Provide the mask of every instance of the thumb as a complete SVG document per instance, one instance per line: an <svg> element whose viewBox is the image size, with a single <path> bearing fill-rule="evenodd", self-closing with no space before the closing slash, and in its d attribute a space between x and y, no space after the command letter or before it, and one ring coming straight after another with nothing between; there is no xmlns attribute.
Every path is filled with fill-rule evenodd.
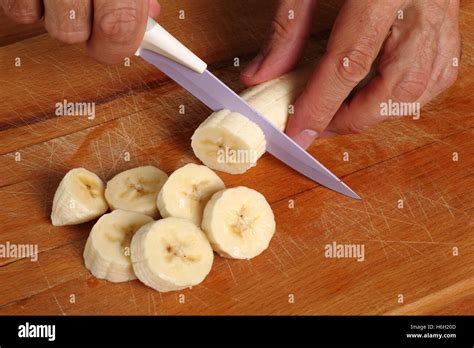
<svg viewBox="0 0 474 348"><path fill-rule="evenodd" d="M276 15L272 22L271 31L261 51L249 64L241 74L241 81L246 85L254 85L274 78L291 70L296 64L303 53L306 42L310 34L312 16L317 3L317 0L280 0L277 7Z"/></svg>

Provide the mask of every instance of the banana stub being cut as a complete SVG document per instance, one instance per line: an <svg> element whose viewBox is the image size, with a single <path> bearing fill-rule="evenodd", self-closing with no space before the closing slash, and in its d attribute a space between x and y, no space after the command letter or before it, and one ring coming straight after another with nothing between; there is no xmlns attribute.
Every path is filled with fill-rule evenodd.
<svg viewBox="0 0 474 348"><path fill-rule="evenodd" d="M224 257L239 259L250 259L258 255L268 248L270 241L274 234L276 226L273 211L263 195L252 189L243 186L233 188L225 189L214 194L205 207L201 228L206 234L214 250Z"/></svg>
<svg viewBox="0 0 474 348"><path fill-rule="evenodd" d="M154 221L150 216L139 213L121 210L114 210L113 212L103 215L96 223L93 227L88 238L83 255L86 267L95 277L113 282L121 282L136 279L133 269L130 257L131 252L130 247L131 240L136 231L144 225Z"/></svg>
<svg viewBox="0 0 474 348"><path fill-rule="evenodd" d="M105 186L103 182L95 173L83 168L76 168L69 171L62 179L55 193L52 206L51 221L54 226L58 226L78 224L92 220L108 211L108 206L104 196L104 192Z"/></svg>
<svg viewBox="0 0 474 348"><path fill-rule="evenodd" d="M202 165L188 164L173 172L163 186L158 195L157 204L162 217L175 217L187 219L191 221L198 226L200 225L204 208L207 202L214 193L225 188L224 182L210 169Z"/></svg>
<svg viewBox="0 0 474 348"><path fill-rule="evenodd" d="M168 177L166 173L155 167L151 166L143 166L141 167L133 168L122 172L113 177L107 184L105 191L105 197L111 209L119 209L137 212L148 215L154 218L159 218L159 213L156 204L156 200L159 192Z"/></svg>
<svg viewBox="0 0 474 348"><path fill-rule="evenodd" d="M213 259L213 251L205 235L198 227L188 220L179 218L169 217L144 226L134 235L131 245L131 257L134 271L139 280L149 287L161 292L174 291L194 286L202 282L211 270Z"/></svg>

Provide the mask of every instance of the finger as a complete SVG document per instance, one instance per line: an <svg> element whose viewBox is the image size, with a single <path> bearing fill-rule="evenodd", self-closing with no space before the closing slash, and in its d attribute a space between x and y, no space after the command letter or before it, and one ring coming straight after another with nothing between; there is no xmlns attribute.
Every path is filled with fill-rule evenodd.
<svg viewBox="0 0 474 348"><path fill-rule="evenodd" d="M120 62L126 57L133 55L138 48L143 37L145 31L148 13L148 1L142 0L138 1L134 0L118 0L114 1L106 0L94 0L94 9L92 33L91 37L88 43L88 51L91 56L104 63L112 64Z"/></svg>
<svg viewBox="0 0 474 348"><path fill-rule="evenodd" d="M360 133L380 122L394 117L405 116L402 110L406 109L414 117L419 117L420 99L427 89L433 69L438 47L438 32L444 18L444 14L440 12L437 17L432 15L429 20L422 14L427 8L418 10L412 8L405 10L406 24L398 22L392 27L392 32L385 45L380 59L379 70L379 75L374 79L351 100L343 105L334 117L327 129L327 133L345 134ZM394 108L398 107L398 112Z"/></svg>
<svg viewBox="0 0 474 348"><path fill-rule="evenodd" d="M380 1L368 3L356 0L348 0L342 8L333 27L325 54L312 74L308 83L302 94L295 103L295 113L289 120L287 132L293 139L303 147L307 148L326 127L336 112L352 90L368 73L396 16L396 12L401 5L401 1L392 1L388 2Z"/></svg>
<svg viewBox="0 0 474 348"><path fill-rule="evenodd" d="M459 23L458 19L459 13L459 0L451 0L449 3L445 20L442 25L438 42L438 49L433 67L432 75L427 88L419 100L421 105L425 104L448 88L453 85L457 78L461 47L461 43L459 31Z"/></svg>
<svg viewBox="0 0 474 348"><path fill-rule="evenodd" d="M13 20L19 23L24 24L29 24L33 23L37 21L42 17L43 11L42 0L2 0L1 5L6 15Z"/></svg>
<svg viewBox="0 0 474 348"><path fill-rule="evenodd" d="M155 0L149 0L149 9L148 13L150 17L155 18L159 16L160 10L160 4Z"/></svg>
<svg viewBox="0 0 474 348"><path fill-rule="evenodd" d="M59 1L55 0L44 0L45 14L45 27L51 36L63 42L70 44L87 41L91 32L91 26L92 6L90 0L63 0Z"/></svg>
<svg viewBox="0 0 474 348"><path fill-rule="evenodd" d="M241 75L242 82L247 85L254 85L276 77L291 70L299 60L304 50L306 42L310 33L312 16L317 3L316 0L280 0L278 5L276 14L272 22L271 32L261 51L246 68Z"/></svg>

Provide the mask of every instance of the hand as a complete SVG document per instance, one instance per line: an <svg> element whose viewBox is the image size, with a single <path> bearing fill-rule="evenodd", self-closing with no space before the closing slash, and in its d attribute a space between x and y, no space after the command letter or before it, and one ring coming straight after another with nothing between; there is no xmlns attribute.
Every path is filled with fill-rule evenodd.
<svg viewBox="0 0 474 348"><path fill-rule="evenodd" d="M152 17L158 16L160 9L159 4L154 0L22 0L0 0L5 13L15 21L25 24L33 23L44 17L45 28L51 36L63 42L70 44L82 42L87 42L88 53L94 58L102 62L111 64L121 62L126 57L133 55L139 46L144 34L148 15Z"/></svg>
<svg viewBox="0 0 474 348"><path fill-rule="evenodd" d="M286 132L297 142L306 149L316 138L342 134L360 133L386 118L380 114L381 104L390 100L397 102L416 102L423 105L453 84L457 77L457 63L460 53L460 37L458 27L459 0L376 0L372 1L346 0L333 27L325 53L312 73L304 91L295 103L295 111L289 120ZM289 0L280 2L269 39L261 52L242 73L241 78L246 85L253 85L274 78L292 69L302 55L311 27L312 14L316 5L316 0ZM352 90L368 73L376 58L378 67L377 76L351 98L347 99ZM294 20L289 19L288 12L294 10Z"/></svg>

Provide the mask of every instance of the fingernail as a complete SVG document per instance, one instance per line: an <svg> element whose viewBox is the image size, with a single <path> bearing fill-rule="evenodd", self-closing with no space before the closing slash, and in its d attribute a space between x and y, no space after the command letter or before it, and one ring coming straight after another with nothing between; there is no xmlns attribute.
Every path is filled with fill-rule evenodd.
<svg viewBox="0 0 474 348"><path fill-rule="evenodd" d="M318 137L318 133L315 131L311 129L305 129L293 138L295 142L305 149L309 147L314 140Z"/></svg>
<svg viewBox="0 0 474 348"><path fill-rule="evenodd" d="M242 75L249 77L251 77L255 75L255 74L259 69L264 58L262 54L258 54L247 66L244 70L243 69Z"/></svg>

